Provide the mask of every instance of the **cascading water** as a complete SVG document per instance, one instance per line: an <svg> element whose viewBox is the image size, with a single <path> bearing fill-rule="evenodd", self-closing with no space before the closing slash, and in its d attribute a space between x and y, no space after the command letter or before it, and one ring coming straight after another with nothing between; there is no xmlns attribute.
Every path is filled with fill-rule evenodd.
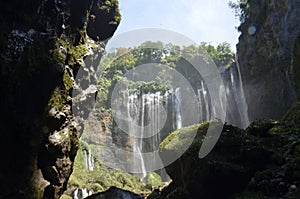
<svg viewBox="0 0 300 199"><path fill-rule="evenodd" d="M131 119L128 122L128 129L130 136L133 154L132 161L132 166L139 172L142 179L146 177L146 169L142 153L159 150L158 149L161 140L168 135L161 134L161 132L170 132L182 127L181 108L181 93L180 88L178 88L167 91L163 94L161 92L136 94L138 93L129 93L128 88L124 98L127 99L126 109L127 117ZM159 157L154 155L153 156L153 163L155 163ZM166 122L166 118L170 118L172 119Z"/></svg>
<svg viewBox="0 0 300 199"><path fill-rule="evenodd" d="M93 171L94 167L94 158L92 156L91 149L87 150L83 150L84 154L84 158L85 166L87 170Z"/></svg>
<svg viewBox="0 0 300 199"><path fill-rule="evenodd" d="M173 96L174 100L173 98L174 108L174 124L173 129L180 129L182 126L181 109L181 95L180 88L176 88L175 91L174 95Z"/></svg>
<svg viewBox="0 0 300 199"><path fill-rule="evenodd" d="M123 104L122 109L127 119L121 121L122 126L127 126L124 131L130 135L130 139L132 154L130 167L135 168L130 170L140 173L140 177L143 178L146 176L146 168L151 168L148 161L146 166L143 157L143 153L157 151L160 143L169 133L175 130L191 124L185 124L182 117L182 112L187 108L182 99L182 92L180 87L163 92L143 93L130 92L128 88L125 91L122 102ZM217 112L219 112L218 108L223 109L226 105L226 121L229 123L242 128L245 128L249 123L247 111L247 106L244 95L241 74L239 69L238 60L236 60L236 64L234 64L228 68L224 67L223 71L221 71L221 76L225 84L218 89L218 100L220 103L220 107L212 107L212 100L208 88L204 80L200 80L199 87L195 89L198 102L199 116L199 122L208 121L215 118ZM155 157L159 155L153 155L153 164L161 157Z"/></svg>
<svg viewBox="0 0 300 199"><path fill-rule="evenodd" d="M203 79L201 82L201 88L197 90L198 99L198 103L200 116L200 122L207 121L209 121L211 116L210 113L210 104L208 92L206 87L205 86Z"/></svg>
<svg viewBox="0 0 300 199"><path fill-rule="evenodd" d="M242 78L240 68L238 57L237 53L236 55L236 66L238 74L239 92L240 95L236 98L236 100L238 103L238 107L241 117L242 127L245 128L250 124L250 122L248 114L248 107L245 96L244 91Z"/></svg>
<svg viewBox="0 0 300 199"><path fill-rule="evenodd" d="M226 122L241 128L246 128L249 124L248 111L248 107L245 99L241 75L239 67L238 60L236 60L235 64L234 64L228 68L224 66L220 68L221 74L224 84L224 88L222 85L219 89L219 100L221 108L226 106ZM213 118L215 114L216 110L214 109L217 107L212 107L211 104L209 93L204 81L201 81L201 85L197 93L198 95L200 115L200 122L207 121ZM224 100L223 100L226 96L226 104L223 104Z"/></svg>
<svg viewBox="0 0 300 199"><path fill-rule="evenodd" d="M244 94L241 75L239 68L238 62L236 59L236 64L226 69L226 67L221 68L221 76L225 85L219 88L219 100L221 108L226 106L226 122L241 128L245 128L249 125L248 110L247 105ZM201 81L201 86L198 90L197 95L198 93L198 98L200 118L200 122L207 121L213 119L216 111L216 107L212 107L208 89L204 81ZM223 103L225 96L226 98L226 104Z"/></svg>
<svg viewBox="0 0 300 199"><path fill-rule="evenodd" d="M91 195L93 194L91 192L87 192L89 191L85 188L78 188L74 191L73 195L73 199L83 199Z"/></svg>

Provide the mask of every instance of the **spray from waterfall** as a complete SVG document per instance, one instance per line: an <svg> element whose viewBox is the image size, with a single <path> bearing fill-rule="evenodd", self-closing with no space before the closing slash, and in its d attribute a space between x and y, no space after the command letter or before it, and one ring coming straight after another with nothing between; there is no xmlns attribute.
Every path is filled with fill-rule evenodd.
<svg viewBox="0 0 300 199"><path fill-rule="evenodd" d="M165 92L145 93L129 93L128 88L124 97L127 98L126 110L127 116L131 120L128 120L128 129L131 141L131 147L133 152L132 159L132 165L140 174L141 179L145 178L147 173L146 170L146 166L144 161L143 154L149 151L157 151L162 139L168 135L166 133L162 136L163 131L168 133L182 127L181 108L181 99L182 101L180 88L175 89L172 89ZM153 155L153 164L158 161L160 157ZM151 165L147 166L151 168Z"/></svg>
<svg viewBox="0 0 300 199"><path fill-rule="evenodd" d="M238 79L237 83L239 84L238 88L239 88L239 96L236 97L237 105L238 103L238 108L241 118L241 123L242 128L246 128L250 123L249 117L248 114L248 107L245 96L244 91L243 83L241 74L239 62L237 53L235 58L236 62L236 66L238 75Z"/></svg>

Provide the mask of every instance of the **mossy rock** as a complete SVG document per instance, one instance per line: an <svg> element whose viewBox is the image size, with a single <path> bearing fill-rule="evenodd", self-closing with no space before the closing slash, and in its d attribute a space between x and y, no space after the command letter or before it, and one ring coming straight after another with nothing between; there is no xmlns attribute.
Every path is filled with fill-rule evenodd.
<svg viewBox="0 0 300 199"><path fill-rule="evenodd" d="M161 177L156 173L154 172L149 172L148 174L147 172L146 181L146 185L150 188L155 187L159 187L162 183Z"/></svg>
<svg viewBox="0 0 300 199"><path fill-rule="evenodd" d="M259 120L250 124L249 127L247 127L246 131L248 134L260 137L270 137L271 135L268 131L275 127L279 125L280 123L278 121L272 120Z"/></svg>
<svg viewBox="0 0 300 199"><path fill-rule="evenodd" d="M212 150L206 157L199 159L198 154L204 138L206 137L206 132L210 123L205 123L183 128L172 133L161 143L160 148L161 153L178 151L186 140L186 136L193 135L193 131L197 131L196 135L190 147L186 150L182 156L173 163L166 167L167 172L173 181L171 185L174 189L181 187L187 195L177 198L264 198L264 193L267 196L273 193L280 193L274 191L279 187L273 183L273 179L281 172L282 165L286 164L286 150L296 154L298 150L298 145L293 144L293 147L286 148L290 138L290 133L283 133L290 130L281 122L270 120L261 120L251 124L247 130L243 130L227 124L224 125L220 138ZM255 175L255 182L261 183L260 186L252 186L253 189L247 190L250 186L249 184ZM296 163L296 158L291 163L289 170L299 170L295 167ZM162 194L166 198L174 191L166 189ZM295 179L298 174L293 172L289 174L291 179Z"/></svg>
<svg viewBox="0 0 300 199"><path fill-rule="evenodd" d="M180 153L186 141L189 141L188 137L191 136L196 132L195 136L191 144L180 158L170 165L166 167L166 170L172 179L174 187L182 187L184 193L188 193L189 197L193 197L206 198L210 196L213 197L222 196L220 195L226 196L232 188L239 189L239 184L246 184L250 177L245 164L239 164L235 161L243 155L239 152L238 158L232 157L232 154L236 154L237 150L245 140L241 130L237 128L227 125L224 126L222 134L218 143L209 155L202 159L198 158L199 151L207 132L208 127L212 123L206 122L204 123L183 128L172 133L164 140L159 147L163 158L165 154L176 153ZM232 187L228 186L228 183L224 183L229 180L230 180ZM219 190L218 192L212 191L212 187ZM231 159L233 161L227 161Z"/></svg>
<svg viewBox="0 0 300 199"><path fill-rule="evenodd" d="M296 128L300 128L300 102L298 102L294 104L284 116L283 119L284 122L289 125Z"/></svg>
<svg viewBox="0 0 300 199"><path fill-rule="evenodd" d="M64 194L59 198L62 199L72 199L74 198L68 195Z"/></svg>

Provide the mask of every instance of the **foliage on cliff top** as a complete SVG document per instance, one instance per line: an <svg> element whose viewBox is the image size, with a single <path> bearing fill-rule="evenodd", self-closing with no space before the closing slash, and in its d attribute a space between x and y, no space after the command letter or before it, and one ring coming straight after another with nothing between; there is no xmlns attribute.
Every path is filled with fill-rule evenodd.
<svg viewBox="0 0 300 199"><path fill-rule="evenodd" d="M227 42L223 42L216 47L210 44L203 42L198 46L194 45L179 47L181 46L170 44L164 44L161 42L154 42L148 41L136 47L130 48L119 48L112 52L107 54L102 58L99 73L100 79L98 83L98 106L109 106L108 102L110 98L111 93L117 82L124 84L124 87L128 87L130 92L143 93L169 90L172 86L172 83L176 82L170 74L170 72L175 70L185 77L194 88L201 86L201 76L188 60L194 60L197 56L210 63L214 62L219 67L224 66L228 68L233 65L235 56ZM130 71L131 72L135 70L139 65L154 63L159 72L152 77L154 77L153 81L139 81L137 77L134 76L134 72L132 73L133 78L137 79L137 81L130 80L124 76Z"/></svg>

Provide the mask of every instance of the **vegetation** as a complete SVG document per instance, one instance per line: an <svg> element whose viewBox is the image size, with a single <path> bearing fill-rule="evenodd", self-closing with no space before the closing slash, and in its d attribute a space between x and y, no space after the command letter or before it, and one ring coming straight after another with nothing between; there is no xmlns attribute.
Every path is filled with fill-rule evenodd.
<svg viewBox="0 0 300 199"><path fill-rule="evenodd" d="M109 168L96 159L95 164L93 171L87 170L85 167L83 150L87 149L90 146L86 143L80 140L80 148L77 153L74 164L74 169L72 174L69 179L67 189L61 199L64 198L72 197L74 191L78 188L86 188L94 193L101 192L106 190L113 186L136 193L141 194L148 195L151 191L145 187L145 186L141 181L138 176L132 175L128 173L122 172L121 170Z"/></svg>
<svg viewBox="0 0 300 199"><path fill-rule="evenodd" d="M262 25L266 18L267 8L267 4L265 1L255 0L238 0L234 1L229 1L228 6L233 9L235 13L235 16L238 17L241 23L250 23L254 24L259 27ZM240 25L239 29L239 31L241 27Z"/></svg>
<svg viewBox="0 0 300 199"><path fill-rule="evenodd" d="M234 55L231 50L229 44L225 42L215 47L209 44L203 42L200 46L193 45L181 47L176 45L168 44L164 44L160 42L148 42L133 48L119 48L115 51L104 56L99 67L98 75L100 77L97 85L98 91L98 99L95 106L101 110L110 108L109 101L113 90L117 82L128 88L130 92L143 93L159 91L164 91L170 89L173 80L169 73L168 69L177 71L183 75L190 83L196 87L200 82L201 76L187 60L197 59L197 56L201 56L206 62L214 62L216 65L230 67L234 62ZM109 168L103 164L95 157L95 166L93 171L86 170L84 160L84 150L94 149L94 145L85 142L81 139L80 144L80 148L77 154L74 165L74 170L69 180L67 190L63 196L65 198L71 197L76 188L86 188L94 193L104 191L113 186L137 193L146 195L150 193L153 188L163 185L160 176L154 172L149 172L143 182L136 176L121 171L117 169ZM156 67L159 67L160 72L154 75L156 79L149 81L138 81L130 80L124 76L130 71L133 71L133 76L136 67L148 63L156 63ZM67 60L73 64L82 62L76 57L82 57L86 52L85 46L80 45L73 47L69 47L68 43L58 43L69 53L72 59ZM56 50L55 52L58 61L66 62L66 57L63 52ZM61 98L53 97L53 104L60 104ZM69 79L68 72L63 77ZM196 127L187 127L187 132L192 128ZM67 83L65 86L68 91L69 86ZM84 138L85 134L81 136Z"/></svg>
<svg viewBox="0 0 300 199"><path fill-rule="evenodd" d="M229 1L229 6L234 10L236 18L237 17L239 17L240 21L243 22L244 22L247 17L248 17L249 9L249 0L239 0L235 1Z"/></svg>
<svg viewBox="0 0 300 199"><path fill-rule="evenodd" d="M176 81L171 78L170 71L174 69L186 78L195 89L200 85L202 77L196 69L189 62L200 58L207 62L212 63L214 62L217 66L224 66L228 68L234 64L234 54L231 49L229 44L226 42L220 44L216 47L210 44L203 42L199 46L193 45L180 47L172 44L164 44L161 42L154 42L148 41L139 46L131 48L117 48L114 52L106 54L102 59L100 69L98 72L99 77L98 88L98 101L96 106L99 108L104 106L108 108L111 93L117 82L122 84L132 92L143 93L169 90L172 86L172 81ZM156 78L150 81L141 81L135 76L134 69L140 65L147 64L150 63L155 63L160 72L152 75ZM133 78L129 79L124 76L130 71ZM133 81L134 78L137 81Z"/></svg>

